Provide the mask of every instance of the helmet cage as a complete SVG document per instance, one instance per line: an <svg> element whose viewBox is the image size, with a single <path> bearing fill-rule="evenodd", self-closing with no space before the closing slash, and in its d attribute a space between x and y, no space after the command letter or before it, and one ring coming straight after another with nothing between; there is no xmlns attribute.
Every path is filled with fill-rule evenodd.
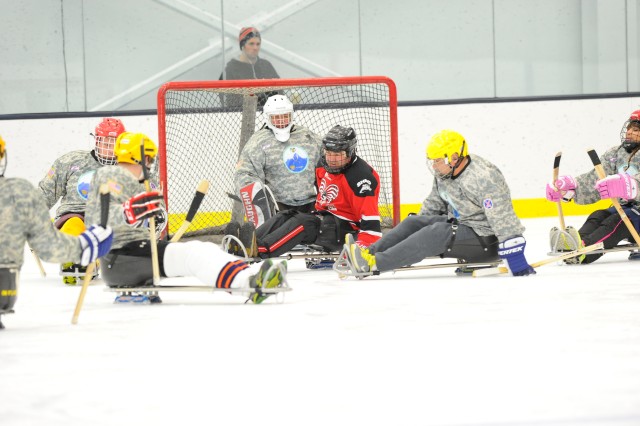
<svg viewBox="0 0 640 426"><path fill-rule="evenodd" d="M95 135L95 151L96 157L99 163L103 165L113 165L117 164L117 159L114 152L117 137L113 136L103 136Z"/></svg>
<svg viewBox="0 0 640 426"><path fill-rule="evenodd" d="M640 133L640 117L636 116L633 116L624 123L620 132L620 137L622 146L627 153L631 153L639 147L640 147L640 138L637 137L633 139L627 136L630 129L633 129L635 135L636 134Z"/></svg>

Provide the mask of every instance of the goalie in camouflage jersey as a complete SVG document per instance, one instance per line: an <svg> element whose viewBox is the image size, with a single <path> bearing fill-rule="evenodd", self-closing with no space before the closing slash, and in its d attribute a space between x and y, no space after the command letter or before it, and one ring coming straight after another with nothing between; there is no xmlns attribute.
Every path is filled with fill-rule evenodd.
<svg viewBox="0 0 640 426"><path fill-rule="evenodd" d="M440 256L444 258L464 259L468 262L492 262L502 257L515 277L536 273L526 260L524 253L526 242L522 235L524 228L513 209L509 188L500 170L494 165L480 156L469 154L466 141L459 133L449 130L443 130L432 137L426 151L429 169L434 176L432 190L422 205L419 215L411 215L367 249L351 242L347 245L350 264L360 273L369 273L374 270L386 271L417 263L428 257Z"/></svg>
<svg viewBox="0 0 640 426"><path fill-rule="evenodd" d="M86 265L107 252L111 246L112 234L111 229L94 225L78 236L70 236L56 230L49 219L48 210L41 196L31 183L23 179L15 178L3 178L7 160L5 143L0 136L0 313L10 311L14 306L17 296L18 273L23 264L26 240L42 259L52 262L71 260L79 264Z"/></svg>
<svg viewBox="0 0 640 426"><path fill-rule="evenodd" d="M100 218L99 189L104 183L108 186L111 196L109 223L114 229L114 240L111 252L105 256L100 265L102 277L110 287L127 287L147 285L153 282L152 255L149 232L146 222L152 216L163 215L162 197L158 191L146 191L143 179L142 160L148 167L154 160L158 151L155 143L144 134L125 132L118 137L114 151L118 162L117 166L107 166L97 170L92 180L86 211L86 220L91 221ZM255 303L261 303L271 294L261 293L260 288L271 288L281 286L285 281L286 263L275 265L271 262L264 262L259 271L255 271L245 261L223 251L214 243L197 241L177 242L157 241L157 247L160 275L164 277L194 276L204 284L212 287L228 289L247 289L251 292L250 299ZM143 160L140 146L144 146L145 155Z"/></svg>
<svg viewBox="0 0 640 426"><path fill-rule="evenodd" d="M293 104L285 95L273 95L267 101L263 110L266 117L266 124L251 137L241 152L234 179L237 194L245 186L254 182L259 182L269 187L273 193L280 211L294 209L301 212L310 212L314 207L316 194L314 187L316 166L321 159L322 139L316 134L304 127L293 125Z"/></svg>
<svg viewBox="0 0 640 426"><path fill-rule="evenodd" d="M103 166L116 164L116 159L113 153L116 137L126 130L120 119L112 118L105 118L95 127L94 142L94 149L90 151L78 150L67 153L56 159L45 177L38 183L48 209L51 209L60 199L60 203L55 216L55 226L63 232L70 235L78 235L85 230L84 216L89 187L92 177L96 170ZM72 262L68 262L61 265L64 284L76 284L78 278L82 279L86 268Z"/></svg>

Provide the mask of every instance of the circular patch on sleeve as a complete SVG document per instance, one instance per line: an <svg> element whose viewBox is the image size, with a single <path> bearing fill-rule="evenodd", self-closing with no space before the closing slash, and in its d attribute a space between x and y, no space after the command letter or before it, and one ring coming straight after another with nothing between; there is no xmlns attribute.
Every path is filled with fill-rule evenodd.
<svg viewBox="0 0 640 426"><path fill-rule="evenodd" d="M301 147L297 146L288 146L283 151L282 158L285 166L289 172L296 173L300 173L304 171L307 167L309 162L309 156L305 149Z"/></svg>
<svg viewBox="0 0 640 426"><path fill-rule="evenodd" d="M493 208L493 201L489 198L483 200L483 205L485 209L489 209Z"/></svg>
<svg viewBox="0 0 640 426"><path fill-rule="evenodd" d="M95 170L91 170L81 175L77 183L77 191L79 195L82 199L87 200L90 189L90 185L92 178L95 173Z"/></svg>

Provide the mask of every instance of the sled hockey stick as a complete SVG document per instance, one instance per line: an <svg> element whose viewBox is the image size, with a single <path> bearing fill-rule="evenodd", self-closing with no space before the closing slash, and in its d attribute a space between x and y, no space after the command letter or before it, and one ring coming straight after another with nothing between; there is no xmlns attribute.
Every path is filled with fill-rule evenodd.
<svg viewBox="0 0 640 426"><path fill-rule="evenodd" d="M156 232L156 223L155 216L150 216L149 221L150 239L152 263L153 284L158 286L160 279L160 274L157 243ZM141 163L143 173L145 189L148 193L151 189L149 178L149 171L146 164L146 158L144 142L145 141L142 137L140 145Z"/></svg>
<svg viewBox="0 0 640 426"><path fill-rule="evenodd" d="M611 198L610 200L631 234L636 244L636 245L640 246L640 236L622 208L618 200L619 199ZM599 179L602 179L606 177L606 174L598 156L594 149L591 149L587 151L590 158L593 164Z"/></svg>
<svg viewBox="0 0 640 426"><path fill-rule="evenodd" d="M81 308L82 308L87 289L91 280L95 269L97 265L97 260L89 264L87 268L82 286L72 318L72 324L77 324ZM110 195L108 184L102 184L100 188L100 205L101 213L100 224L103 228L107 226L109 209Z"/></svg>
<svg viewBox="0 0 640 426"><path fill-rule="evenodd" d="M603 249L603 242L584 247L580 249L562 254L562 255L550 257L530 264L534 269L557 261L570 258L589 253L593 251ZM475 270L472 274L473 277L480 277L501 274L505 274L509 272L508 267L499 267L495 268L488 268Z"/></svg>
<svg viewBox="0 0 640 426"><path fill-rule="evenodd" d="M46 278L46 272L39 257L32 247L29 246L29 248L39 269L41 276L41 277Z"/></svg>
<svg viewBox="0 0 640 426"><path fill-rule="evenodd" d="M558 152L555 157L554 161L553 176L553 184L555 188L555 183L558 179L559 175L559 168L562 152ZM565 224L562 206L562 200L557 200L558 215L560 224L560 228L563 232L565 229Z"/></svg>
<svg viewBox="0 0 640 426"><path fill-rule="evenodd" d="M199 184L196 190L196 194L192 200L190 207L186 216L185 220L177 231L170 240L170 242L178 242L185 232L186 232L190 225L201 204L203 199L207 192L209 187L209 182L206 180L202 180Z"/></svg>

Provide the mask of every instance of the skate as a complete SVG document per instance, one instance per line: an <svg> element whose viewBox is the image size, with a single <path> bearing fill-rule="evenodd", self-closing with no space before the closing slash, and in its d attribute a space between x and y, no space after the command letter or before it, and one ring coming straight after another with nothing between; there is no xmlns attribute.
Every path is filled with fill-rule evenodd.
<svg viewBox="0 0 640 426"><path fill-rule="evenodd" d="M84 267L78 264L75 264L72 262L61 264L60 274L62 277L62 282L66 285L75 285L84 281L86 273L87 267ZM99 264L97 264L92 276L91 279L95 279L98 275L99 268Z"/></svg>
<svg viewBox="0 0 640 426"><path fill-rule="evenodd" d="M568 252L580 249L584 247L584 245L577 229L568 225L564 230L560 230L559 228L555 227L550 230L550 241L551 253L559 253ZM580 264L584 259L586 255L583 254L563 261L567 264Z"/></svg>
<svg viewBox="0 0 640 426"><path fill-rule="evenodd" d="M240 245L239 234L240 224L234 221L232 221L227 224L224 231L225 235L223 238L222 249L230 254L238 256L244 257L242 249Z"/></svg>
<svg viewBox="0 0 640 426"><path fill-rule="evenodd" d="M286 282L287 265L286 260L276 264L270 259L265 259L257 274L252 277L250 281L250 288L255 289L255 291L250 295L248 300L250 300L255 304L260 304L270 296L273 295L262 292L261 289L268 289L285 286Z"/></svg>
<svg viewBox="0 0 640 426"><path fill-rule="evenodd" d="M247 258L254 258L258 257L258 248L256 238L256 229L252 222L246 222L240 226L239 233L239 238L245 249Z"/></svg>
<svg viewBox="0 0 640 426"><path fill-rule="evenodd" d="M345 247L348 247L348 257L351 264L357 272L368 273L375 269L376 264L375 261L375 256L369 253L368 249L363 249L357 244L356 244L352 234L347 234L345 240Z"/></svg>

